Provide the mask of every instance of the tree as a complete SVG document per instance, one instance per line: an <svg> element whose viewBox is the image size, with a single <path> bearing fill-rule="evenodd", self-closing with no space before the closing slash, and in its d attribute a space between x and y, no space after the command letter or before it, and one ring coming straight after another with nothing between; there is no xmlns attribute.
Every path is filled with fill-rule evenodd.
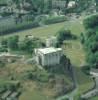
<svg viewBox="0 0 98 100"><path fill-rule="evenodd" d="M5 66L5 62L0 60L0 68L6 67Z"/></svg>
<svg viewBox="0 0 98 100"><path fill-rule="evenodd" d="M95 41L96 42L92 42L91 45L90 50L91 48L92 53L94 53L98 51L98 43Z"/></svg>
<svg viewBox="0 0 98 100"><path fill-rule="evenodd" d="M44 47L44 45L41 40L37 38L33 38L33 40L28 38L27 36L23 41L20 41L18 45L20 50L25 51L29 53L32 53L34 50L34 48Z"/></svg>
<svg viewBox="0 0 98 100"><path fill-rule="evenodd" d="M62 44L64 40L69 38L71 32L68 30L62 30L60 31L59 32L57 38L60 44Z"/></svg>
<svg viewBox="0 0 98 100"><path fill-rule="evenodd" d="M2 40L1 38L1 44L3 47L7 47L7 39L3 38Z"/></svg>
<svg viewBox="0 0 98 100"><path fill-rule="evenodd" d="M96 27L97 25L98 27L98 14L94 14L96 15L92 15L88 17L85 19L84 19L83 23L86 29L90 29L91 28L92 29Z"/></svg>
<svg viewBox="0 0 98 100"><path fill-rule="evenodd" d="M61 45L62 44L64 40L72 39L76 39L77 37L74 35L72 35L70 30L67 30L63 29L58 32L57 37L58 45Z"/></svg>
<svg viewBox="0 0 98 100"><path fill-rule="evenodd" d="M24 40L19 43L19 49L30 53L33 51L33 44L32 40L31 40L27 38L24 39Z"/></svg>
<svg viewBox="0 0 98 100"><path fill-rule="evenodd" d="M90 38L93 34L93 36L97 34L96 33L94 29L88 29L85 34L87 38Z"/></svg>
<svg viewBox="0 0 98 100"><path fill-rule="evenodd" d="M85 42L85 38L83 33L81 33L80 38L81 43L83 44Z"/></svg>
<svg viewBox="0 0 98 100"><path fill-rule="evenodd" d="M80 13L85 10L86 12L92 5L92 0L75 0L77 5L76 9L77 7L76 11Z"/></svg>
<svg viewBox="0 0 98 100"><path fill-rule="evenodd" d="M88 38L86 37L85 45L88 50L91 51L91 48L94 43L96 39L96 38L95 34L94 37L92 34L92 36Z"/></svg>
<svg viewBox="0 0 98 100"><path fill-rule="evenodd" d="M9 37L7 43L7 44L10 49L14 50L18 49L19 36L15 35L17 36Z"/></svg>

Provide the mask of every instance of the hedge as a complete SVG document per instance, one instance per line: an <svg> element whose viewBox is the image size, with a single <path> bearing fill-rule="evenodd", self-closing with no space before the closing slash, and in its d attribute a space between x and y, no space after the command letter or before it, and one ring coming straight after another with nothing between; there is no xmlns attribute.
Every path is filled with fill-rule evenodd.
<svg viewBox="0 0 98 100"><path fill-rule="evenodd" d="M62 22L66 21L68 19L64 16L60 16L56 17L51 17L47 19L44 20L44 24L50 24Z"/></svg>
<svg viewBox="0 0 98 100"><path fill-rule="evenodd" d="M23 23L18 24L11 26L3 27L3 30L1 27L0 31L0 35L3 35L11 33L16 32L23 30L24 30L37 27L39 26L39 23L37 22L25 22Z"/></svg>

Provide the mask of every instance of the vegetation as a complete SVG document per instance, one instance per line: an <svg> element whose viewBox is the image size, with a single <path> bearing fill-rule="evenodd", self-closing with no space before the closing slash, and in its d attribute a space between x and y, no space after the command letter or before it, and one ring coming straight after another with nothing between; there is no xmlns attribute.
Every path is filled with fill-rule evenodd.
<svg viewBox="0 0 98 100"><path fill-rule="evenodd" d="M92 65L93 68L95 66L97 69L97 65L98 61L97 63L98 58L97 54L98 54L97 52L98 50L97 46L98 48L97 43L98 39L97 38L98 35L97 34L98 30L95 29L98 27L98 24L97 19L98 15L96 14L97 15L93 15L89 17L87 17L84 21L84 25L86 30L85 37L85 41L84 45L85 45L88 52L87 55L87 59L88 63Z"/></svg>
<svg viewBox="0 0 98 100"><path fill-rule="evenodd" d="M68 19L64 16L60 16L56 17L51 17L45 20L44 21L45 24L51 24L63 22L67 20Z"/></svg>
<svg viewBox="0 0 98 100"><path fill-rule="evenodd" d="M98 14L94 14L96 15L92 15L88 17L84 20L84 25L86 29L92 29L98 26L98 19L97 21L98 17Z"/></svg>
<svg viewBox="0 0 98 100"><path fill-rule="evenodd" d="M15 37L9 37L7 40L7 47L13 50L14 48L14 50L18 48L18 44L19 38L18 36L13 36Z"/></svg>
<svg viewBox="0 0 98 100"><path fill-rule="evenodd" d="M57 44L59 47L62 43L63 45L64 40L76 39L77 37L70 32L72 31L63 29L59 31L57 35L57 40L58 42Z"/></svg>
<svg viewBox="0 0 98 100"><path fill-rule="evenodd" d="M12 51L21 51L26 52L32 54L34 50L34 48L42 47L43 45L43 44L40 39L36 38L32 38L30 39L29 37L25 37L23 41L20 41L19 36L15 35L17 36L12 36L8 38L4 39L1 40L1 51L3 52L5 50L9 50L8 49ZM5 49L4 48L5 46Z"/></svg>

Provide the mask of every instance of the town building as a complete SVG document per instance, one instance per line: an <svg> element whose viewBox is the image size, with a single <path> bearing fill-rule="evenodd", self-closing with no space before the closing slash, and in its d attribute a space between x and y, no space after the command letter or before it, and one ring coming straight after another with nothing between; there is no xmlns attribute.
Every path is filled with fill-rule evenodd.
<svg viewBox="0 0 98 100"><path fill-rule="evenodd" d="M76 6L76 2L74 1L70 1L68 4L68 8L72 8Z"/></svg>
<svg viewBox="0 0 98 100"><path fill-rule="evenodd" d="M57 42L57 38L54 36L52 37L51 37L47 39L46 40L46 47L55 47L55 46Z"/></svg>
<svg viewBox="0 0 98 100"><path fill-rule="evenodd" d="M60 63L61 56L63 55L62 50L61 48L57 48L52 47L48 48L45 48L35 49L36 60L37 64L44 66L48 66L55 65Z"/></svg>
<svg viewBox="0 0 98 100"><path fill-rule="evenodd" d="M52 0L52 7L55 8L59 8L57 7L61 8L65 8L66 6L66 1L64 0Z"/></svg>

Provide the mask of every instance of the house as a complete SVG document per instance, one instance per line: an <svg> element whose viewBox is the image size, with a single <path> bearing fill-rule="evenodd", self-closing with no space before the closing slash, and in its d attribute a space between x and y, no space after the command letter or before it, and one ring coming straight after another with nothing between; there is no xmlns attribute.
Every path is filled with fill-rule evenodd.
<svg viewBox="0 0 98 100"><path fill-rule="evenodd" d="M52 47L48 48L45 48L35 49L36 60L37 64L44 66L48 66L55 65L60 63L61 56L63 55L62 50L61 48L57 48Z"/></svg>

